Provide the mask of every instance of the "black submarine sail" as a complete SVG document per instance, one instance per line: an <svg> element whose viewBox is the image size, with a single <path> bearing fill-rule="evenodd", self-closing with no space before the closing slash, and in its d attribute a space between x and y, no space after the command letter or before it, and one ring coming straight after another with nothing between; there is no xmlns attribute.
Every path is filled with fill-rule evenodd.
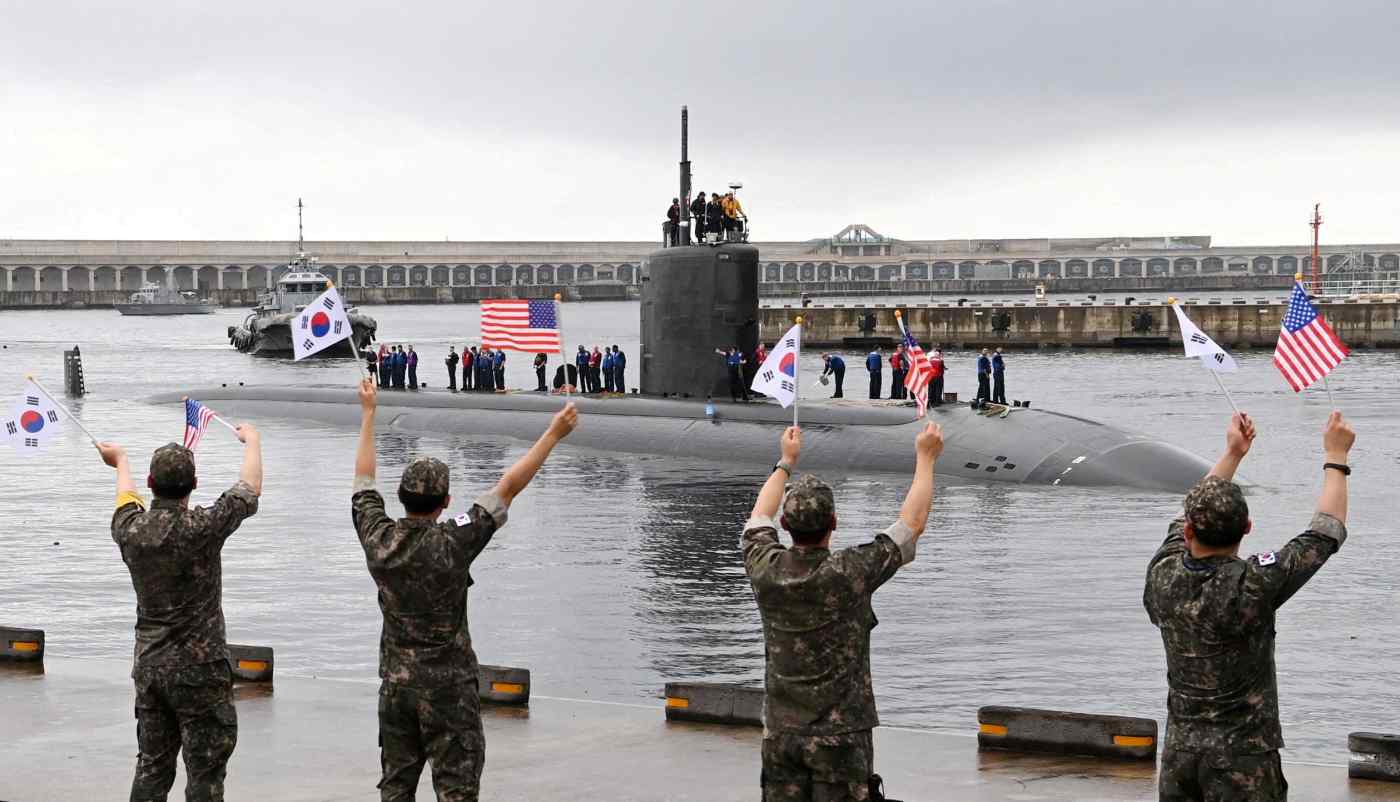
<svg viewBox="0 0 1400 802"><path fill-rule="evenodd" d="M752 354L758 343L758 249L737 232L695 244L676 236L643 261L641 276L641 394L624 397L574 397L587 422L571 435L565 447L712 461L731 471L745 465L759 470L772 465L777 435L791 418L777 403L729 403L725 368L713 350L732 346ZM1211 468L1203 459L1173 445L1090 420L1042 409L1018 408L1006 416L985 415L962 402L932 409L929 417L943 426L945 447L937 469L941 480L967 480L1053 486L1122 486L1182 494ZM804 468L837 474L881 472L908 474L915 422L911 408L808 400L803 404ZM533 442L563 401L557 396L533 393L467 393L423 392L381 396L379 412L388 428L431 436L503 436ZM150 402L179 404L185 395L216 403L225 414L306 419L350 429L358 426L360 416L356 388L279 386L198 388L154 397ZM689 201L688 113L682 109L681 199ZM688 204L682 204L680 235L690 227Z"/></svg>

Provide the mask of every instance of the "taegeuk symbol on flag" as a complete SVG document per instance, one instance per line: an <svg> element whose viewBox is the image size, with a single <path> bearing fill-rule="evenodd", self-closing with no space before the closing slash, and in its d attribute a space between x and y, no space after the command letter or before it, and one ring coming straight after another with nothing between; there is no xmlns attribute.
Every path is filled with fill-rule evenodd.
<svg viewBox="0 0 1400 802"><path fill-rule="evenodd" d="M36 453L46 441L60 433L62 429L63 416L57 407L31 382L26 383L23 396L10 415L4 418L1 432L13 448L24 454Z"/></svg>
<svg viewBox="0 0 1400 802"><path fill-rule="evenodd" d="M1171 306L1175 312L1180 328L1186 357L1199 357L1203 367L1216 372L1235 372L1239 368L1233 357L1194 324L1189 318L1179 304L1172 301Z"/></svg>
<svg viewBox="0 0 1400 802"><path fill-rule="evenodd" d="M291 331L294 359L299 360L310 356L351 336L353 332L344 304L335 287L332 286L296 314L292 321Z"/></svg>
<svg viewBox="0 0 1400 802"><path fill-rule="evenodd" d="M800 350L801 324L794 326L782 337L759 367L750 389L778 400L782 407L787 408L796 400L797 394L796 370Z"/></svg>

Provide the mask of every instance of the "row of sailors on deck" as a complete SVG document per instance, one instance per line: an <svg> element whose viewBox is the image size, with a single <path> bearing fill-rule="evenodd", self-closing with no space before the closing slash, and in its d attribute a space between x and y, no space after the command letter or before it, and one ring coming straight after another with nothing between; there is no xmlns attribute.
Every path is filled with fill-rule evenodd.
<svg viewBox="0 0 1400 802"><path fill-rule="evenodd" d="M708 196L702 190L689 205L693 221L692 225L696 233L695 240L696 244L706 241L707 234L715 234L713 240L742 241L746 239L747 217L733 190L724 194L714 193ZM689 230L680 226L681 212L681 200L674 197L667 213L666 236L668 245L691 244Z"/></svg>

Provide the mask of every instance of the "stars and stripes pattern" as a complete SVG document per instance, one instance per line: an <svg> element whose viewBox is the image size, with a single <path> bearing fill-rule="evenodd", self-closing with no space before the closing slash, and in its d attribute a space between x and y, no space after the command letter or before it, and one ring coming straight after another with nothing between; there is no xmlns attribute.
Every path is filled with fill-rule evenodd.
<svg viewBox="0 0 1400 802"><path fill-rule="evenodd" d="M184 440L183 444L185 448L193 451L198 445L211 421L215 416L215 412L194 399L185 399L186 414Z"/></svg>
<svg viewBox="0 0 1400 802"><path fill-rule="evenodd" d="M481 301L481 337L482 345L494 348L540 353L562 353L558 306L555 300L502 299Z"/></svg>
<svg viewBox="0 0 1400 802"><path fill-rule="evenodd" d="M1300 281L1295 283L1288 309L1284 317L1273 360L1274 364L1295 392L1301 391L1324 377L1349 354L1349 350L1318 313Z"/></svg>
<svg viewBox="0 0 1400 802"><path fill-rule="evenodd" d="M928 387L934 373L931 361L918 342L905 327L901 316L899 323L903 337L908 367L904 381L905 386L915 398L918 418L924 417L928 402Z"/></svg>

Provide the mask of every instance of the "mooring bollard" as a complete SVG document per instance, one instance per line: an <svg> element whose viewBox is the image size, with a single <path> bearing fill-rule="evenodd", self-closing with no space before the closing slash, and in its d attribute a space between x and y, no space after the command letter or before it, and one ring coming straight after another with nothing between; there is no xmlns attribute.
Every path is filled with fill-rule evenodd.
<svg viewBox="0 0 1400 802"><path fill-rule="evenodd" d="M1138 760L1155 760L1157 740L1157 722L1153 719L997 706L985 706L978 710L979 733L978 740L979 750L995 750L1078 755Z"/></svg>
<svg viewBox="0 0 1400 802"><path fill-rule="evenodd" d="M0 660L16 662L42 662L45 648L45 634L43 630L35 629L0 626Z"/></svg>
<svg viewBox="0 0 1400 802"><path fill-rule="evenodd" d="M75 345L73 349L64 352L64 364L65 390L67 395L82 397L85 393L85 383L79 346Z"/></svg>
<svg viewBox="0 0 1400 802"><path fill-rule="evenodd" d="M691 721L752 726L762 726L764 689L734 684L696 682L665 683L665 715L667 720Z"/></svg>
<svg viewBox="0 0 1400 802"><path fill-rule="evenodd" d="M1365 732L1358 732L1349 734L1348 745L1350 756L1348 767L1348 775L1352 778L1394 782L1400 782L1400 735Z"/></svg>
<svg viewBox="0 0 1400 802"><path fill-rule="evenodd" d="M530 693L530 674L529 669L488 665L478 665L479 700L483 702L502 705L523 705L528 706Z"/></svg>

